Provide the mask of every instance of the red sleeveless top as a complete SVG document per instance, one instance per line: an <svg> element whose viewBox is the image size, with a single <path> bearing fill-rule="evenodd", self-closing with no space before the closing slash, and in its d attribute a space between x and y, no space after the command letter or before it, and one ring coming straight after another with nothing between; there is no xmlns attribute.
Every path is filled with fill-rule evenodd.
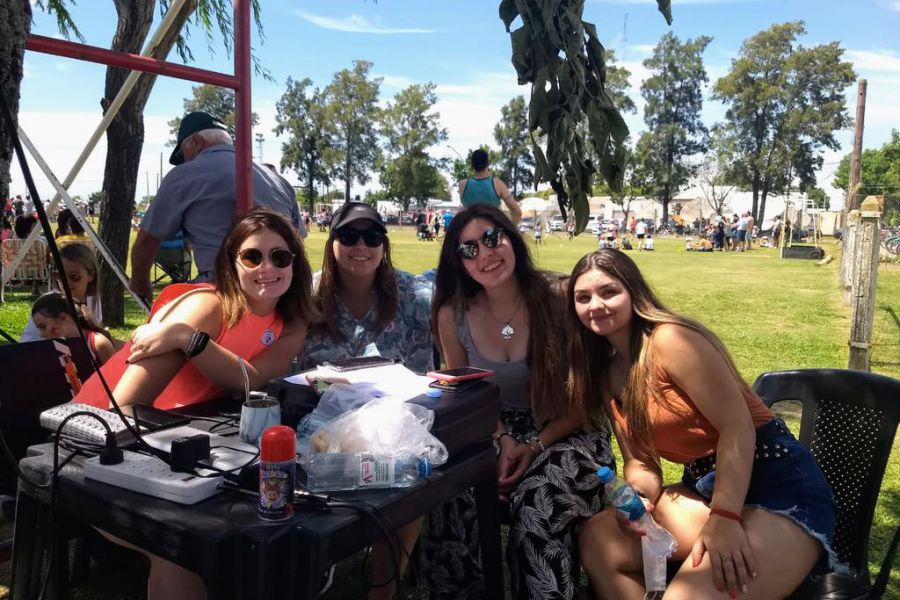
<svg viewBox="0 0 900 600"><path fill-rule="evenodd" d="M214 342L250 362L278 339L282 331L284 321L274 312L261 317L247 312L235 326L227 329L223 326ZM176 374L170 383L154 401L152 406L162 409L170 409L202 402L221 396L225 393L209 380L198 368L188 361ZM131 342L129 341L100 368L109 386L113 391L129 364L125 363L131 352ZM109 401L96 372L84 384L79 394L74 398L74 402L81 402L105 409L109 407ZM165 288L153 304L148 321L163 307L189 291L205 288L215 290L215 286L208 284L173 284Z"/></svg>

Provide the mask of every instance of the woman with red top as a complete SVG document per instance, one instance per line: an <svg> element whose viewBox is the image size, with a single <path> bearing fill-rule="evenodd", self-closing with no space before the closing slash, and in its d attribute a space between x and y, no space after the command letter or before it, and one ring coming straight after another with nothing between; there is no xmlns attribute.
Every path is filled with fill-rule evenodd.
<svg viewBox="0 0 900 600"><path fill-rule="evenodd" d="M256 208L236 224L224 240L215 262L217 285L176 285L165 288L155 303L148 323L137 328L128 343L103 366L102 371L119 405L142 403L167 408L201 402L226 393L243 393L244 385L240 361L244 361L251 389L259 389L273 377L289 373L291 362L303 345L308 325L318 320L318 312L311 300L312 275L302 243L295 229L283 217L267 209ZM150 560L147 598L151 600L205 599L205 586L200 576L105 533L115 542L146 554ZM88 380L75 400L105 407L109 404L96 374Z"/></svg>
<svg viewBox="0 0 900 600"><path fill-rule="evenodd" d="M166 409L202 402L227 394L243 393L244 383L239 361L244 360L251 389L259 389L272 378L289 372L292 360L303 345L308 324L318 319L318 312L311 300L311 271L300 239L291 225L276 213L265 209L255 209L235 225L224 241L216 259L216 286L205 284L183 284L166 287L156 301L147 324L138 327L124 347L105 364L102 371L119 405L143 403ZM88 380L75 400L106 408L110 404L96 374Z"/></svg>
<svg viewBox="0 0 900 600"><path fill-rule="evenodd" d="M734 597L768 599L787 597L820 561L834 566L833 541L835 510L830 487L810 454L743 381L721 340L701 324L668 311L655 297L634 262L619 250L603 249L581 258L570 278L568 316L573 327L569 384L574 401L588 408L601 406L613 427L623 456L623 478L642 495L654 519L673 534L679 547L671 560L682 563L664 598L722 598L724 593ZM638 599L644 596L640 527L621 518L615 509L607 509L590 519L579 535L580 557L597 598ZM659 457L685 465L682 483L665 486Z"/></svg>

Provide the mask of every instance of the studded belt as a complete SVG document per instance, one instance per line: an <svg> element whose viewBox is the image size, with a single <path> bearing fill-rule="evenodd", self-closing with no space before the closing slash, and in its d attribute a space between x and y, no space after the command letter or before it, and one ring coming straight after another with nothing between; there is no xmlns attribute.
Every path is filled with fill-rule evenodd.
<svg viewBox="0 0 900 600"><path fill-rule="evenodd" d="M755 460L764 460L782 457L787 451L784 445L775 440L784 435L792 435L782 419L776 418L765 423L756 430ZM696 459L686 466L686 471L694 480L698 480L716 468L716 454L706 456Z"/></svg>

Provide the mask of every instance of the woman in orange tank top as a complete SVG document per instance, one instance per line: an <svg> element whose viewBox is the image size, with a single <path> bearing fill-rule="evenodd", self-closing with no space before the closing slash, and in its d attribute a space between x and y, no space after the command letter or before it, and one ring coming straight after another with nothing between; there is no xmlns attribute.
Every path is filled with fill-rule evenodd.
<svg viewBox="0 0 900 600"><path fill-rule="evenodd" d="M568 316L572 327L569 386L575 404L603 411L612 423L623 457L622 477L643 496L654 519L673 534L679 548L669 560L680 562L679 570L667 589L665 598L709 598L732 597L768 599L787 597L816 565L834 567L833 540L835 510L830 488L811 455L769 411L741 377L722 342L702 324L668 311L655 297L634 262L618 250L604 249L582 257L569 280ZM597 598L640 599L645 594L640 536L646 533L610 507L589 520L579 535L580 557ZM660 457L686 465L681 484L663 485Z"/></svg>
<svg viewBox="0 0 900 600"><path fill-rule="evenodd" d="M311 272L301 241L291 225L276 213L263 209L255 209L237 224L226 237L216 259L216 286L180 284L166 287L155 304L147 323L136 328L127 344L104 365L102 372L119 405L143 403L166 409L206 401L221 395L243 393L244 383L239 360L245 361L251 389L259 389L272 378L289 372L292 359L303 345L308 323L319 318L311 299ZM104 408L110 405L96 374L88 380L75 400Z"/></svg>
<svg viewBox="0 0 900 600"><path fill-rule="evenodd" d="M256 208L235 225L221 245L215 264L217 287L207 285L169 286L160 295L148 323L137 328L126 345L102 368L118 404L151 403L164 408L206 400L222 393L243 394L244 382L239 362L244 359L251 389L259 389L273 377L289 373L291 362L303 346L308 324L318 321L318 312L311 300L312 275L301 240L289 222L272 210ZM195 600L207 597L203 580L197 575L169 561L113 537L113 541L144 553L150 560L148 600ZM96 374L88 380L75 400L108 406Z"/></svg>

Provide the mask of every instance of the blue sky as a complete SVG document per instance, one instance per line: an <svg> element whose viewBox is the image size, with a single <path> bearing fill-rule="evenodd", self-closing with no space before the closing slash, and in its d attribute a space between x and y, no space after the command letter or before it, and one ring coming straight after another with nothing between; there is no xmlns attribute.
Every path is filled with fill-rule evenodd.
<svg viewBox="0 0 900 600"><path fill-rule="evenodd" d="M486 142L493 144L492 130L500 115L500 107L517 94L528 96L528 87L517 85L510 61L509 37L497 15L498 0L335 0L328 2L305 0L262 0L263 40L253 31L253 46L261 62L271 71L275 83L255 76L252 86L253 109L262 118L258 131L266 137L261 156L267 162L279 162L281 141L272 133L276 102L284 90L286 78L311 78L316 86L326 86L335 71L350 67L354 58L372 61L375 75L382 77L381 100L388 101L401 89L413 83L435 82L440 100L437 109L450 138L445 146L432 149L435 155L450 156ZM889 139L891 128L900 128L900 0L672 0L674 20L671 30L682 39L705 35L714 37L703 57L711 83L726 73L745 39L775 23L803 19L808 32L801 43L807 46L838 40L859 76L869 80L864 147L879 147ZM103 93L105 66L27 52L22 90L20 123L61 181L65 177L101 117L99 101ZM585 0L584 20L596 23L601 40L632 73L632 93L640 112L626 117L633 135L643 130L639 84L647 75L641 63L668 28L653 0ZM156 191L161 152L164 156L163 174L169 170L166 121L183 112L183 99L190 96L191 82L159 77L145 109L146 134L137 194ZM117 17L111 1L83 0L70 9L88 44L108 48ZM204 36L195 30L191 42L197 66L232 73L233 63L216 39L210 56ZM105 145L103 140L69 190L74 195L85 195L101 188ZM842 151L827 153L819 182L826 190L840 156L850 150L852 130L839 132ZM33 33L59 37L53 17L36 11ZM724 108L707 98L702 115L707 126L723 118ZM12 194L24 192L24 183L17 169L13 170ZM855 114L856 83L847 90L849 112ZM41 197L50 196L51 187L42 176L37 178ZM169 59L179 61L174 51Z"/></svg>

